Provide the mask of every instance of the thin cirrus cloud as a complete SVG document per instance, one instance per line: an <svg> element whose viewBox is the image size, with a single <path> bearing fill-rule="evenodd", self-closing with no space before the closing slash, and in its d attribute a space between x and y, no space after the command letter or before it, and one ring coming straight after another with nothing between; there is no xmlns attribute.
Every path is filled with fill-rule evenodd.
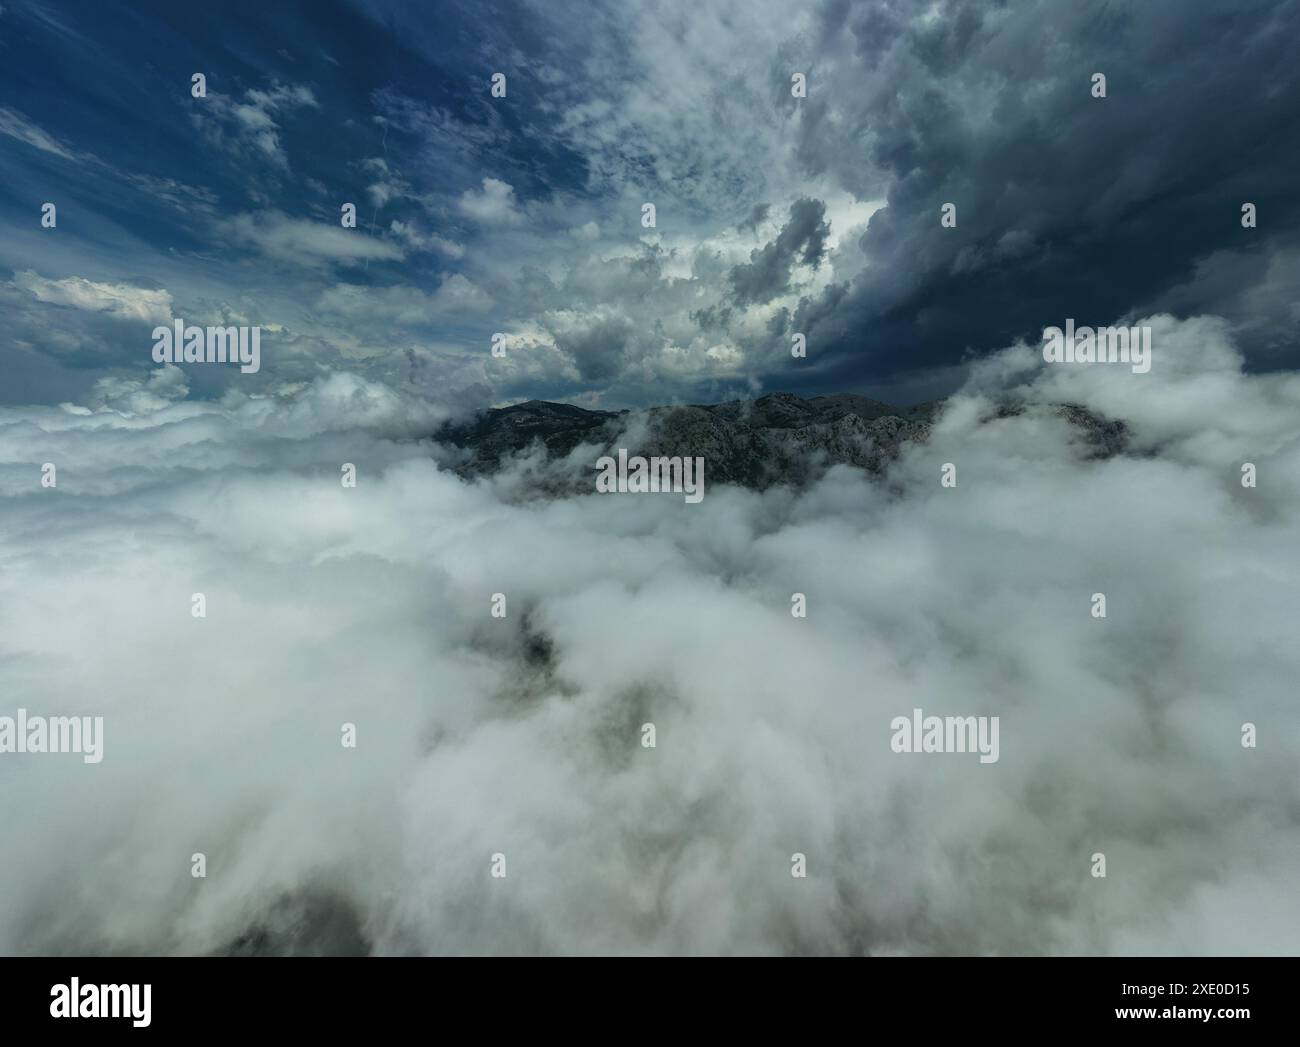
<svg viewBox="0 0 1300 1047"><path fill-rule="evenodd" d="M66 160L77 161L77 156L19 112L9 107L0 107L0 133L8 136L42 151Z"/></svg>

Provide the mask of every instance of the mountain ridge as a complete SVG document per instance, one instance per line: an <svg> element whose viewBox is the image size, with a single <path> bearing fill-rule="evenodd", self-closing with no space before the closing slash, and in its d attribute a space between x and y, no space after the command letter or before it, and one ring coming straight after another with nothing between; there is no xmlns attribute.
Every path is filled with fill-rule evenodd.
<svg viewBox="0 0 1300 1047"><path fill-rule="evenodd" d="M471 421L444 426L434 437L459 451L452 467L465 476L492 474L518 456L540 455L536 467L543 473L567 459L583 444L600 449L590 460L623 447L636 456L705 457L710 483L733 483L756 489L782 484L800 486L817 478L833 465L849 465L879 476L908 442L925 442L947 401L937 400L902 408L851 393L808 398L778 391L753 399L608 411L537 399L482 412ZM1129 436L1123 422L1104 419L1074 404L1052 405L1058 414L1079 428L1096 458L1122 452ZM989 420L1017 415L1025 408L1012 406L999 409ZM559 483L559 468L552 468L549 487Z"/></svg>

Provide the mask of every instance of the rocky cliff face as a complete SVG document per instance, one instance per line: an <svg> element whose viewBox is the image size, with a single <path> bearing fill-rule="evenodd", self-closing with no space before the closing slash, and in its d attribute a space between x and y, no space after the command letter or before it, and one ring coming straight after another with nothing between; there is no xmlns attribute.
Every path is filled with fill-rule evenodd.
<svg viewBox="0 0 1300 1047"><path fill-rule="evenodd" d="M789 393L776 393L756 399L711 405L659 407L637 412L592 411L566 404L532 401L486 412L470 423L449 427L437 434L439 440L460 450L452 466L468 476L494 472L513 458L525 459L533 484L551 492L590 491L597 457L626 448L631 456L704 456L709 484L733 483L760 489L777 484L801 485L818 477L833 464L847 464L878 475L908 441L925 441L943 405L942 400L903 409L852 394L805 399ZM1123 450L1127 435L1123 423L1100 419L1081 408L1063 404L1057 411L1078 428L1096 456L1108 456ZM1014 415L1019 409L1009 408L995 417Z"/></svg>

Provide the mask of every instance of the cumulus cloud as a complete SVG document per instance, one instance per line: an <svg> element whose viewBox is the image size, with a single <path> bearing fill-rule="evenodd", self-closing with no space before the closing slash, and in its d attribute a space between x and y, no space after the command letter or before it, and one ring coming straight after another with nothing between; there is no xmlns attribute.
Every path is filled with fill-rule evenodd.
<svg viewBox="0 0 1300 1047"><path fill-rule="evenodd" d="M583 380L597 381L615 376L623 364L623 356L629 344L634 338L634 327L627 317L607 308L602 308L590 314L562 309L546 315L543 320L551 332L557 347L572 360Z"/></svg>
<svg viewBox="0 0 1300 1047"><path fill-rule="evenodd" d="M461 196L459 206L464 214L485 225L514 225L523 222L523 216L517 208L513 187L499 179L488 177L483 179L481 190L468 190Z"/></svg>
<svg viewBox="0 0 1300 1047"><path fill-rule="evenodd" d="M1190 12L1176 0L1125 7L1096 3L917 0L863 4L833 0L797 8L772 0L674 0L648 8L618 7L596 13L561 2L526 9L529 69L583 68L583 77L543 77L545 89L508 107L526 114L514 129L496 106L480 105L416 122L414 102L393 110L412 137L441 134L429 167L454 154L456 195L483 170L497 171L499 197L508 182L528 216L490 263L517 280L524 303L531 269L542 269L558 287L586 264L590 242L573 231L595 221L604 258L634 235L641 202L656 202L661 243L687 261L697 247L718 251L725 264L697 279L690 302L659 294L653 312L673 333L672 353L689 364L668 377L660 339L628 348L614 393L625 403L647 402L646 388L698 396L704 382L756 381L764 387L832 391L903 380L912 388L956 387L965 361L1074 315L1093 323L1132 310L1224 314L1254 366L1294 366L1298 329L1289 292L1296 214L1286 187L1296 164L1287 127L1300 95L1287 44L1295 29L1294 9L1216 0ZM789 281L789 254L763 224L805 198L823 202L831 229L816 279ZM1109 98L1091 98L1088 78L1058 56L1085 52L1105 39L1112 64ZM492 215L501 201L478 189L445 200L460 215L468 204ZM1236 220L1246 199L1268 209L1271 221L1245 234ZM552 302L550 308L626 307L615 290L602 301ZM484 47L512 54L504 29L487 24ZM795 330L808 337L809 356L795 364L787 351ZM1188 41L1187 61L1168 61L1170 34ZM765 233L733 256L726 234ZM1142 157L1116 179L1112 163L1079 158ZM792 71L808 75L806 98L789 92ZM958 227L940 226L940 207L957 204ZM1245 119L1225 98L1249 99ZM1223 157L1258 157L1244 167ZM1144 69L1137 80L1113 69ZM680 335L693 315L701 328ZM1223 61L1224 50L1252 59Z"/></svg>
<svg viewBox="0 0 1300 1047"><path fill-rule="evenodd" d="M147 289L119 283L98 282L75 276L62 279L44 278L31 269L14 273L14 285L27 291L38 301L50 304L68 306L78 310L105 314L116 319L165 323L172 317L172 295L164 289Z"/></svg>
<svg viewBox="0 0 1300 1047"><path fill-rule="evenodd" d="M182 368L169 364L150 372L146 377L108 376L97 380L92 391L91 404L94 408L115 410L126 415L149 414L186 398L189 391L188 381Z"/></svg>
<svg viewBox="0 0 1300 1047"><path fill-rule="evenodd" d="M422 232L412 223L407 223L394 219L390 224L390 231L408 247L414 250L435 251L457 260L464 256L464 246L436 234Z"/></svg>
<svg viewBox="0 0 1300 1047"><path fill-rule="evenodd" d="M1300 376L1247 376L1222 321L1155 318L1153 370L1047 367L1032 348L1013 347L982 365L924 445L909 448L882 483L840 468L805 493L712 488L699 506L669 496L598 496L518 503L506 496L514 474L468 483L438 465L450 454L421 439L437 420L418 401L340 373L282 397L170 402L142 415L111 406L0 410L0 495L4 500L6 570L0 573L0 693L32 713L104 715L105 759L95 767L54 756L3 757L7 828L0 840L0 948L8 952L202 952L233 947L250 928L283 927L284 904L310 914L283 933L302 950L347 942L379 952L1294 953L1300 944L1297 728L1292 690L1300 659L1290 631L1300 609ZM890 752L890 719L918 707L937 714L1001 716L1000 762ZM1132 452L1096 461L1052 405L1065 400L1127 422ZM39 487L43 461L59 463L58 488ZM1257 465L1259 488L1240 487L1240 462ZM192 853L207 854L208 879L190 879ZM190 594L206 593L208 618L190 618ZM791 853L807 854L807 880L790 877ZM1258 725L1259 748L1240 746L1242 722ZM1108 855L1108 879L1088 875L1095 851ZM790 616L792 592L808 595L808 618ZM488 877L493 853L506 854L508 878ZM939 486L942 463L958 465L958 487ZM340 747L342 723L357 724L357 749ZM494 592L508 595L507 618L489 617ZM339 485L342 462L358 466L357 488ZM1110 600L1106 620L1088 613L1096 591ZM657 726L656 748L640 747L645 722Z"/></svg>

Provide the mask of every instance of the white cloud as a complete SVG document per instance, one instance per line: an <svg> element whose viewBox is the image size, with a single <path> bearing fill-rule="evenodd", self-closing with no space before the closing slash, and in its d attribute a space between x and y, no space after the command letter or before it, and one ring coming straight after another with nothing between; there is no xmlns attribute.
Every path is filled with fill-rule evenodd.
<svg viewBox="0 0 1300 1047"><path fill-rule="evenodd" d="M239 214L232 219L230 229L235 240L251 244L269 257L310 267L332 263L349 264L371 259L385 260L402 258L404 253L396 244L369 236L363 229L344 229L340 224L292 218L280 212L270 211L253 214Z"/></svg>
<svg viewBox="0 0 1300 1047"><path fill-rule="evenodd" d="M431 297L437 310L452 312L481 311L491 308L493 300L484 291L460 273L446 274Z"/></svg>
<svg viewBox="0 0 1300 1047"><path fill-rule="evenodd" d="M649 494L511 503L515 473L470 485L437 468L420 441L435 421L416 400L343 374L310 385L290 400L229 395L222 403L180 401L140 417L36 408L0 410L0 482L7 550L0 581L0 694L33 713L105 715L103 764L31 756L5 767L7 829L0 841L0 951L200 952L223 947L290 891L320 891L379 952L1295 953L1299 726L1292 710L1300 653L1290 633L1300 613L1300 376L1245 376L1220 327L1161 321L1152 374L1044 366L1021 348L987 364L930 439L900 459L885 486L840 470L804 494L712 488L699 506ZM890 753L890 719L916 707L937 713L1001 716L1000 761ZM1047 402L1063 397L1096 408L1124 405L1142 454L1090 462ZM197 849L221 872L195 892L187 863ZM510 874L485 902L489 855L505 852ZM1025 403L1022 415L991 420L993 391ZM58 490L41 490L35 462L60 461ZM1242 490L1236 465L1246 455L1259 466L1260 487ZM1092 852L1107 853L1109 879L1089 878ZM189 618L191 592L207 593L208 618ZM790 879L792 852L808 855L808 880ZM808 594L809 618L790 617L790 593ZM358 464L358 488L341 488L339 463ZM1089 616L1092 592L1108 593L1108 619ZM939 486L942 462L958 463L958 488ZM489 617L491 593L508 594L507 619ZM1259 725L1259 749L1239 745L1245 720ZM357 724L358 748L340 748L341 723ZM639 746L644 722L657 724L657 748Z"/></svg>
<svg viewBox="0 0 1300 1047"><path fill-rule="evenodd" d="M401 285L383 287L339 283L321 293L316 305L318 311L360 321L413 325L430 324L449 315L482 312L492 305L491 297L461 274L446 274L434 292L426 292L415 286Z"/></svg>
<svg viewBox="0 0 1300 1047"><path fill-rule="evenodd" d="M77 160L77 156L51 136L31 122L21 113L7 107L0 107L0 133L15 138L44 152L50 153L66 160Z"/></svg>
<svg viewBox="0 0 1300 1047"><path fill-rule="evenodd" d="M422 233L414 225L394 219L390 224L390 231L411 249L421 251L435 251L454 259L463 258L465 251L462 245L433 233Z"/></svg>
<svg viewBox="0 0 1300 1047"><path fill-rule="evenodd" d="M160 410L186 398L189 388L183 369L170 364L151 371L144 377L108 376L97 380L91 395L91 405L99 410L108 409L128 415L144 415Z"/></svg>
<svg viewBox="0 0 1300 1047"><path fill-rule="evenodd" d="M481 191L467 190L460 198L460 210L468 216L485 225L514 225L522 223L523 216L516 207L513 187L502 181L489 177L483 179Z"/></svg>
<svg viewBox="0 0 1300 1047"><path fill-rule="evenodd" d="M195 119L219 148L228 145L258 153L274 167L282 171L288 171L288 158L282 147L278 119L295 110L320 107L311 88L301 85L284 85L274 82L269 89L247 89L241 101L210 88L204 106L195 112Z"/></svg>
<svg viewBox="0 0 1300 1047"><path fill-rule="evenodd" d="M56 280L42 277L31 269L15 272L13 283L31 293L37 300L51 304L69 306L83 311L103 313L119 319L164 323L172 318L172 295L164 289L147 289L124 284L98 282L79 277L70 277Z"/></svg>

